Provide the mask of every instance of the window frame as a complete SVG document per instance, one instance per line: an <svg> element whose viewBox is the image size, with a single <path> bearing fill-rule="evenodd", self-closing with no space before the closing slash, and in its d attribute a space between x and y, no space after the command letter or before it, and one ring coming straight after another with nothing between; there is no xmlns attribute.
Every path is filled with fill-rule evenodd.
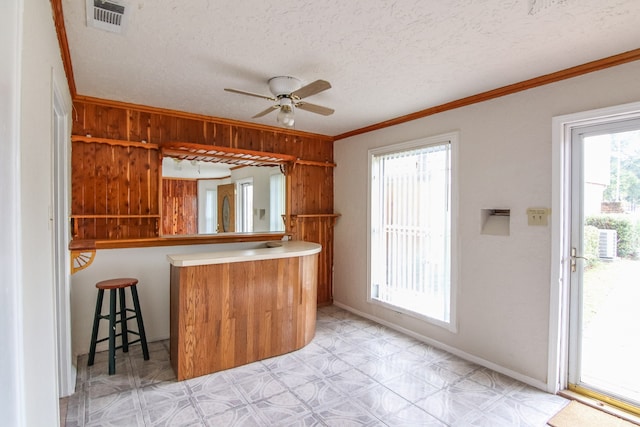
<svg viewBox="0 0 640 427"><path fill-rule="evenodd" d="M236 188L236 231L241 232L253 232L254 224L254 213L253 211L254 207L253 192L254 188L253 177L248 177L236 180L235 182ZM245 186L251 186L251 198L246 197ZM251 230L245 230L245 225L250 225ZM248 220L251 224L245 224ZM250 203L250 207L246 205Z"/></svg>
<svg viewBox="0 0 640 427"><path fill-rule="evenodd" d="M366 299L369 304L379 306L397 313L421 320L427 323L441 327L453 333L457 333L457 295L459 247L458 237L458 150L459 132L450 132L444 134L373 148L368 150L367 203L367 292ZM429 146L445 144L450 144L450 201L450 283L449 296L450 306L448 322L437 319L408 310L377 299L372 296L373 285L372 280L372 195L373 187L372 178L374 157L387 154L421 148Z"/></svg>

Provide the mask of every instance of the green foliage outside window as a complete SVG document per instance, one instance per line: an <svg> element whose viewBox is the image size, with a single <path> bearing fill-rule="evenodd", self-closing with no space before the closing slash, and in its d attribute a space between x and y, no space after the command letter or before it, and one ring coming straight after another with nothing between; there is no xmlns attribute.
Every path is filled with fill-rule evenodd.
<svg viewBox="0 0 640 427"><path fill-rule="evenodd" d="M617 256L623 258L634 258L638 256L638 247L640 243L640 234L639 225L631 220L628 216L622 215L600 215L586 218L585 222L585 226L591 226L601 229L617 230ZM585 241L587 232L585 227Z"/></svg>

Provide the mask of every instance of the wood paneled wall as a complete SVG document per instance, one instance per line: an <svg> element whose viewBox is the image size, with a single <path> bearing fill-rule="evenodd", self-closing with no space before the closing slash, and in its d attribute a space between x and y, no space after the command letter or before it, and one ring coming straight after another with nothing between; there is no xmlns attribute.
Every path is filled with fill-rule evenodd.
<svg viewBox="0 0 640 427"><path fill-rule="evenodd" d="M74 105L73 125L72 134L77 135L90 135L95 138L101 138L157 144L170 141L187 142L293 155L299 159L333 164L333 143L331 137L258 126L252 127L248 124L219 122L212 118L140 107L109 105L75 100ZM322 213L333 213L333 168L296 164L291 174L291 214Z"/></svg>
<svg viewBox="0 0 640 427"><path fill-rule="evenodd" d="M145 148L127 145L120 145L80 142L72 142L71 183L72 234L74 239L118 239L154 237L158 235L159 206L158 197L158 181L159 161L157 149Z"/></svg>
<svg viewBox="0 0 640 427"><path fill-rule="evenodd" d="M300 240L323 244L323 251L319 253L318 269L318 280L325 284L332 284L333 280L333 245L324 244L322 242L333 242L333 233L335 222L338 216L322 215L308 215L297 216L292 219L291 233L294 240ZM319 304L327 304L333 301L332 286L318 286L318 294L317 296Z"/></svg>
<svg viewBox="0 0 640 427"><path fill-rule="evenodd" d="M162 235L193 235L198 233L198 210L197 189L198 185L196 180L173 179L164 178L162 181Z"/></svg>
<svg viewBox="0 0 640 427"><path fill-rule="evenodd" d="M110 101L78 97L74 101L72 134L154 145L171 141L195 143L292 155L301 160L315 162L315 164L296 164L288 172L290 190L289 215L333 214L333 141L332 137L231 121L217 118ZM167 213L159 206L160 183L159 154L153 149L114 147L97 148L98 144L74 143L72 150L72 216L83 214L102 215L100 219L85 219L82 226L76 226L75 239L126 239L158 236L160 232L160 217L165 218ZM318 282L318 303L331 303L333 231L327 229L328 222L322 217L304 219L304 232L291 229L291 222L287 231L296 239L303 239L322 244L323 250L320 259ZM123 212L125 208L137 215L148 214L148 218L105 218L116 212ZM95 202L88 196L95 193L95 197L106 202Z"/></svg>

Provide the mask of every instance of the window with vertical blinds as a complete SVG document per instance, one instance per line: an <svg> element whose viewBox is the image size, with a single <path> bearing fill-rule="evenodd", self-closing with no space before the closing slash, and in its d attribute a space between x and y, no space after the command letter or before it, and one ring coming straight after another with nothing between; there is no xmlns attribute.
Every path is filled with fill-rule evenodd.
<svg viewBox="0 0 640 427"><path fill-rule="evenodd" d="M285 176L281 173L270 175L270 231L285 231L284 222L282 216L285 212Z"/></svg>
<svg viewBox="0 0 640 427"><path fill-rule="evenodd" d="M370 213L370 299L422 316L450 324L451 315L451 142L447 141L406 148L386 150L375 150L370 154L371 186Z"/></svg>
<svg viewBox="0 0 640 427"><path fill-rule="evenodd" d="M240 232L253 232L253 178L248 178L246 179L237 181L238 195L236 229Z"/></svg>

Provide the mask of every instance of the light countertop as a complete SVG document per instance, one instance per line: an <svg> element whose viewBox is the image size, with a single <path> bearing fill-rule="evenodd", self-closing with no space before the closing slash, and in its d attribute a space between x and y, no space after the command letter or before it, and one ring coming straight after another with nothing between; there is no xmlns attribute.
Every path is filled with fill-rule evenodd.
<svg viewBox="0 0 640 427"><path fill-rule="evenodd" d="M182 267L239 262L304 256L319 253L322 248L320 244L302 241L270 241L268 242L256 243L246 249L224 250L200 253L181 254L167 255L167 259L170 264L176 267Z"/></svg>

